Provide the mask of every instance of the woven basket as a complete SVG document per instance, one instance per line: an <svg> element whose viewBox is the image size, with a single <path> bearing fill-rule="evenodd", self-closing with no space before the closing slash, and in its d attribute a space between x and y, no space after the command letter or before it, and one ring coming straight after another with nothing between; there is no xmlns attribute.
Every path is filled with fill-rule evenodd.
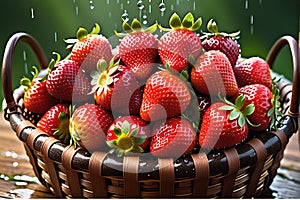
<svg viewBox="0 0 300 200"><path fill-rule="evenodd" d="M116 198L128 197L133 198L148 198L167 197L188 198L195 197L216 198L221 197L246 198L258 196L264 189L268 188L274 177L282 159L285 147L289 139L298 129L300 82L300 74L297 57L298 47L296 40L289 36L282 37L273 46L266 60L271 66L281 48L287 44L290 48L293 60L293 83L278 74L274 74L282 79L278 82L284 122L276 132L261 132L247 142L232 148L206 153L191 154L176 160L165 158L127 156L119 158L105 152L95 152L91 155L87 150L80 148L75 149L64 144L52 137L48 136L34 125L40 116L28 112L23 105L23 99L24 91L22 87L12 91L12 61L14 49L20 40L29 44L35 53L42 67L47 67L47 60L36 40L26 33L17 33L10 38L5 49L2 66L2 79L5 98L7 105L5 112L5 117L10 123L18 138L23 142L34 171L40 182L58 197L82 197L93 198L97 197Z"/></svg>

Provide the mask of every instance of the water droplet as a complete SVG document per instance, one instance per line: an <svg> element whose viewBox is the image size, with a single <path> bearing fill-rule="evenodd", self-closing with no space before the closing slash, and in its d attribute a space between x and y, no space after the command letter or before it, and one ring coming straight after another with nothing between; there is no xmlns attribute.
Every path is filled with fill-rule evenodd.
<svg viewBox="0 0 300 200"><path fill-rule="evenodd" d="M159 4L159 8L161 12L163 12L167 9L166 8L164 1L162 0L163 1Z"/></svg>
<svg viewBox="0 0 300 200"><path fill-rule="evenodd" d="M79 9L77 5L75 8L75 14L78 15L79 13Z"/></svg>
<svg viewBox="0 0 300 200"><path fill-rule="evenodd" d="M193 4L193 9L195 12L196 8L196 1L194 1Z"/></svg>
<svg viewBox="0 0 300 200"><path fill-rule="evenodd" d="M148 11L150 14L152 12L152 8L151 4L149 4Z"/></svg>
<svg viewBox="0 0 300 200"><path fill-rule="evenodd" d="M138 9L141 10L144 8L144 4L143 4L142 0L139 0L137 3Z"/></svg>
<svg viewBox="0 0 300 200"><path fill-rule="evenodd" d="M180 0L176 0L176 4L179 5L180 4Z"/></svg>
<svg viewBox="0 0 300 200"><path fill-rule="evenodd" d="M131 1L127 0L127 4L130 4L130 2Z"/></svg>
<svg viewBox="0 0 300 200"><path fill-rule="evenodd" d="M94 4L92 0L89 1L90 5L90 9L93 10L95 8Z"/></svg>
<svg viewBox="0 0 300 200"><path fill-rule="evenodd" d="M149 0L149 3L151 3L151 0Z"/></svg>
<svg viewBox="0 0 300 200"><path fill-rule="evenodd" d="M122 17L123 20L127 22L129 19L128 15L127 10L124 10L124 12L121 17Z"/></svg>
<svg viewBox="0 0 300 200"><path fill-rule="evenodd" d="M177 168L174 170L177 172L180 170Z"/></svg>
<svg viewBox="0 0 300 200"><path fill-rule="evenodd" d="M145 25L148 23L147 20L144 20L143 23Z"/></svg>
<svg viewBox="0 0 300 200"><path fill-rule="evenodd" d="M107 2L108 6L110 4L110 0L107 0L106 4Z"/></svg>
<svg viewBox="0 0 300 200"><path fill-rule="evenodd" d="M14 162L12 163L13 167L16 167L20 164L18 162Z"/></svg>
<svg viewBox="0 0 300 200"><path fill-rule="evenodd" d="M173 3L170 7L170 8L173 12L174 9L174 7Z"/></svg>
<svg viewBox="0 0 300 200"><path fill-rule="evenodd" d="M31 18L33 19L35 17L34 14L34 10L35 9L31 8Z"/></svg>
<svg viewBox="0 0 300 200"><path fill-rule="evenodd" d="M57 32L54 32L54 41L56 44L57 40Z"/></svg>
<svg viewBox="0 0 300 200"><path fill-rule="evenodd" d="M77 0L73 0L73 3L77 2L75 1Z"/></svg>
<svg viewBox="0 0 300 200"><path fill-rule="evenodd" d="M108 15L109 15L109 18L113 17L112 16L111 10Z"/></svg>
<svg viewBox="0 0 300 200"><path fill-rule="evenodd" d="M250 17L250 32L252 36L254 33L254 17L252 14Z"/></svg>
<svg viewBox="0 0 300 200"><path fill-rule="evenodd" d="M188 159L184 159L184 163L187 164L189 163Z"/></svg>
<svg viewBox="0 0 300 200"><path fill-rule="evenodd" d="M121 10L123 10L123 6L124 7L122 2L120 5Z"/></svg>
<svg viewBox="0 0 300 200"><path fill-rule="evenodd" d="M259 0L259 4L262 5L263 1L264 0Z"/></svg>
<svg viewBox="0 0 300 200"><path fill-rule="evenodd" d="M249 1L247 0L245 0L245 9L246 11L249 7Z"/></svg>
<svg viewBox="0 0 300 200"><path fill-rule="evenodd" d="M119 2L121 1L117 0L117 4L121 3Z"/></svg>
<svg viewBox="0 0 300 200"><path fill-rule="evenodd" d="M152 175L148 174L146 175L149 177Z"/></svg>
<svg viewBox="0 0 300 200"><path fill-rule="evenodd" d="M28 72L27 58L26 52L27 51L23 50L23 57L25 70L25 74L29 73ZM6 152L6 156L9 157L11 156L7 156L7 153L10 151Z"/></svg>

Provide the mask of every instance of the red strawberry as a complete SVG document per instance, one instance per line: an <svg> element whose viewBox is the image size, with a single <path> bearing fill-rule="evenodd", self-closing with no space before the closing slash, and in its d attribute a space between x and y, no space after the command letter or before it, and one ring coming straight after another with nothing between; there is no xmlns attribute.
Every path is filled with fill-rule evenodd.
<svg viewBox="0 0 300 200"><path fill-rule="evenodd" d="M74 112L70 121L70 133L72 138L71 142L75 147L78 145L92 152L96 150L102 150L106 145L105 143L106 139L106 134L110 125L114 122L112 115L110 114L102 108L96 105L92 104L85 104L78 107Z"/></svg>
<svg viewBox="0 0 300 200"><path fill-rule="evenodd" d="M181 114L185 111L189 104L191 99L191 95L188 87L184 81L181 78L167 70L155 72L147 81L144 90L143 98L140 113L141 118L147 121L153 121L167 118L176 116Z"/></svg>
<svg viewBox="0 0 300 200"><path fill-rule="evenodd" d="M181 23L179 16L175 12L170 19L170 27L174 30L166 30L170 32L166 32L160 39L158 45L158 50L161 60L165 66L168 64L170 68L174 69L179 72L180 72L188 66L190 57L191 56L196 59L200 54L202 49L201 42L200 38L192 31L194 31L200 28L202 22L200 17L195 23L194 18L190 12L186 15ZM161 28L163 30L167 29Z"/></svg>
<svg viewBox="0 0 300 200"><path fill-rule="evenodd" d="M89 74L90 72L91 71L96 69L96 66L99 59L105 59L107 63L108 62L112 59L113 55L112 54L112 48L108 40L104 36L100 35L99 34L100 30L100 26L97 24L95 24L95 27L90 34L88 34L87 30L83 28L79 28L79 29L76 35L77 37L76 43L74 45L71 52L71 60L75 61L78 66ZM66 40L66 42L71 41L69 42L74 42L74 39L68 39L70 40Z"/></svg>
<svg viewBox="0 0 300 200"><path fill-rule="evenodd" d="M144 152L148 150L150 142L150 138L151 134L150 129L147 122L146 122L137 116L125 116L115 120L108 130L107 135L107 142L108 146L112 148L111 153L116 152L118 156L125 154Z"/></svg>
<svg viewBox="0 0 300 200"><path fill-rule="evenodd" d="M60 60L62 61L57 61L54 65L54 61L52 62L52 66L49 66L51 70L49 74L46 82L46 86L49 93L53 96L61 100L67 101L80 102L86 101L88 98L88 93L90 90L90 85L88 80L84 73L81 71L75 61L69 60Z"/></svg>
<svg viewBox="0 0 300 200"><path fill-rule="evenodd" d="M58 102L58 99L57 99L49 94L46 88L46 82L41 77L37 77L38 75L38 70L34 65L33 67L34 71L32 72L33 76L32 80L29 80L31 79L25 77L20 80L20 84L24 86L25 87L24 104L25 108L34 113L40 114L44 114L44 113Z"/></svg>
<svg viewBox="0 0 300 200"><path fill-rule="evenodd" d="M239 34L239 32L229 34L222 32L218 32L218 28L216 22L212 19L207 23L207 28L210 33L206 33L204 36L205 38L202 43L203 48L207 51L212 50L219 50L225 54L229 60L231 64L232 68L233 67L235 66L240 54L240 50L239 45L236 39Z"/></svg>
<svg viewBox="0 0 300 200"><path fill-rule="evenodd" d="M245 101L245 96L241 95L234 104L228 101L224 102L218 102L211 105L206 112L205 112L200 131L199 142L200 146L204 148L224 148L233 146L240 143L247 137L248 133L248 125L246 122L250 121L246 117L254 112L254 104L249 104L243 109Z"/></svg>
<svg viewBox="0 0 300 200"><path fill-rule="evenodd" d="M250 104L254 104L255 108L255 109L254 113L248 116L249 121L253 124L256 125L260 125L258 126L251 126L250 129L257 131L261 131L266 129L269 127L272 117L271 113L268 114L269 110L273 108L272 103L273 95L271 91L265 86L260 84L251 84L253 85L248 85L240 88L235 98L242 94L245 95L245 106L249 105Z"/></svg>
<svg viewBox="0 0 300 200"><path fill-rule="evenodd" d="M182 118L176 118L169 118L162 126L161 122L157 122L154 126L153 136L150 145L150 151L154 156L161 157L170 157L177 158L188 153L192 151L196 144L197 140L197 136L195 131L189 121Z"/></svg>
<svg viewBox="0 0 300 200"><path fill-rule="evenodd" d="M67 104L59 103L50 108L42 117L38 122L37 124L37 128L38 128L46 133L50 136L53 136L58 139L65 143L69 142L70 140L69 124L69 120L70 116L69 107Z"/></svg>
<svg viewBox="0 0 300 200"><path fill-rule="evenodd" d="M216 50L211 50L206 52L200 56L191 72L191 82L193 87L199 92L203 94L212 96L216 96L220 93L223 96L232 96L236 94L238 90L238 86L235 78L233 70L229 61L225 54L220 51Z"/></svg>
<svg viewBox="0 0 300 200"><path fill-rule="evenodd" d="M234 68L234 71L237 82L240 88L241 87L246 85L255 84L262 84L269 88L271 91L272 89L272 78L270 72L270 68L267 62L261 58L257 57L252 57L243 61Z"/></svg>
<svg viewBox="0 0 300 200"><path fill-rule="evenodd" d="M139 114L140 107L142 100L142 93L139 87L135 77L132 71L128 68L122 65L119 65L119 62L116 63L112 60L108 66L105 60L100 59L97 65L97 71L93 71L91 74L92 78L93 78L91 84L94 86L91 93L94 93L94 98L97 104L101 105L105 109L118 113L135 115Z"/></svg>
<svg viewBox="0 0 300 200"><path fill-rule="evenodd" d="M132 22L131 27L125 20L123 23L123 30L128 34L122 34L115 32L118 37L125 37L121 41L119 47L119 53L120 57L125 64L134 72L139 79L144 79L148 77L153 69L153 63L155 63L158 54L157 49L157 44L158 42L156 38L152 33L155 32L157 24L152 25L152 26L145 30L142 29L140 22L136 18Z"/></svg>

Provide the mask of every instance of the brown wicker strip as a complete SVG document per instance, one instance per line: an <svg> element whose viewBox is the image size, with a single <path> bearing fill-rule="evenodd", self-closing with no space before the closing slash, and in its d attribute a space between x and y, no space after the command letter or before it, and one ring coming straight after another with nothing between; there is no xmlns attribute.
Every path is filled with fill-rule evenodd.
<svg viewBox="0 0 300 200"><path fill-rule="evenodd" d="M159 190L160 194L160 197L173 197L174 195L174 182L175 178L174 169L173 159L169 158L158 158L159 171L160 179L160 186Z"/></svg>
<svg viewBox="0 0 300 200"><path fill-rule="evenodd" d="M26 142L29 147L34 150L36 148L34 148L36 140L40 135L47 135L44 132L39 129L35 129L28 135L27 140L27 142Z"/></svg>
<svg viewBox="0 0 300 200"><path fill-rule="evenodd" d="M35 128L35 127L31 122L27 120L23 120L17 127L16 130L16 134L19 139L20 137L20 136L24 129L27 128L32 127L30 128Z"/></svg>
<svg viewBox="0 0 300 200"><path fill-rule="evenodd" d="M91 156L89 163L90 180L92 184L92 188L94 196L95 197L107 197L107 185L105 181L105 179L102 175L102 167L103 161L107 154L108 153L100 152L94 152Z"/></svg>
<svg viewBox="0 0 300 200"><path fill-rule="evenodd" d="M52 145L57 142L59 142L58 140L52 137L48 137L43 143L41 148L41 152L43 156L46 168L47 168L49 176L50 176L52 188L53 188L55 196L60 197L62 197L62 193L59 182L58 177L58 173L53 161L49 158L49 150Z"/></svg>
<svg viewBox="0 0 300 200"><path fill-rule="evenodd" d="M267 152L264 145L259 139L255 138L254 138L247 143L248 144L255 150L257 158L257 164L254 168L252 174L250 178L249 185L247 191L245 195L246 198L249 198L255 193L258 186L259 180L263 171L263 169L265 162L264 162L267 156Z"/></svg>
<svg viewBox="0 0 300 200"><path fill-rule="evenodd" d="M72 195L72 197L80 197L82 196L81 191L80 182L78 177L78 173L72 168L72 163L73 157L78 149L76 150L75 151L74 147L69 146L67 147L66 147L62 154L62 164L66 171L68 185L69 185L70 192Z"/></svg>
<svg viewBox="0 0 300 200"><path fill-rule="evenodd" d="M223 181L223 185L221 197L226 197L224 198L231 197L234 190L235 179L238 171L240 167L240 162L238 154L235 148L231 148L231 149L224 150L225 155L227 159L228 165L228 173L225 177Z"/></svg>
<svg viewBox="0 0 300 200"><path fill-rule="evenodd" d="M135 198L140 196L140 185L138 181L138 171L139 161L139 157L127 156L125 156L123 162L123 167L124 187L124 196L126 197Z"/></svg>
<svg viewBox="0 0 300 200"><path fill-rule="evenodd" d="M208 184L209 180L209 164L208 159L205 153L201 153L197 154L193 154L191 155L194 163L195 169L195 178L193 186L193 197L207 197Z"/></svg>

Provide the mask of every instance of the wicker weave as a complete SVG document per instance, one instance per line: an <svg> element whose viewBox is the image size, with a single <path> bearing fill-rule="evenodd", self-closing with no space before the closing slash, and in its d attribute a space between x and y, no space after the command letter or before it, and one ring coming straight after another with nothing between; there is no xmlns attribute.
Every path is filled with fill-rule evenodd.
<svg viewBox="0 0 300 200"><path fill-rule="evenodd" d="M11 79L11 65L13 50L19 41L25 41L32 47L37 56L41 66L47 66L45 56L36 41L26 33L16 33L7 44L2 67L2 79L7 107L5 115L6 119L10 121L11 125L17 136L24 144L26 151L36 175L42 184L48 188L56 197L80 197L93 198L97 197L120 198L126 197L137 198L176 197L178 198L197 197L213 198L224 197L244 198L257 196L271 184L282 159L285 147L290 137L298 130L299 104L298 96L299 92L299 73L297 59L297 43L290 35L279 39L271 50L267 59L271 66L279 51L284 45L289 44L292 53L294 72L293 84L282 76L274 74L282 80L277 84L280 91L281 102L284 122L276 132L261 132L249 139L243 144L224 150L217 150L209 153L203 152L188 155L175 160L168 158L155 158L150 155L132 156L127 156L119 158L104 152L95 152L91 155L87 150L80 148L74 149L49 136L34 126L40 116L28 112L23 105L23 89L19 88L12 92Z"/></svg>

